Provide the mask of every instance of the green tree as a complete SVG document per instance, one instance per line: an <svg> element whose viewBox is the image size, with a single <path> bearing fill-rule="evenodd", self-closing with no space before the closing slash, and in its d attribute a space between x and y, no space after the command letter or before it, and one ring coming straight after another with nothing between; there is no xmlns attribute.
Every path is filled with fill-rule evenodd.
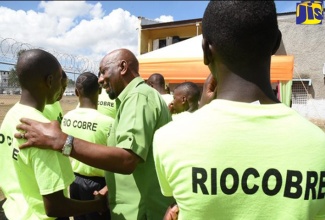
<svg viewBox="0 0 325 220"><path fill-rule="evenodd" d="M68 82L68 87L74 87L75 85L75 81L74 81L71 79L69 79Z"/></svg>
<svg viewBox="0 0 325 220"><path fill-rule="evenodd" d="M16 88L20 86L19 83L17 74L16 70L16 66L15 64L14 68L11 69L8 76L8 86L11 87Z"/></svg>

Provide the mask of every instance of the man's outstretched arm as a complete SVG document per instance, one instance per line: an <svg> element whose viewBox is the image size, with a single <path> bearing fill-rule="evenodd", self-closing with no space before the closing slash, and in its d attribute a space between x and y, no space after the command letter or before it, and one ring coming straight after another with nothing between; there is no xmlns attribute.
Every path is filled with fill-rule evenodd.
<svg viewBox="0 0 325 220"><path fill-rule="evenodd" d="M131 174L135 169L141 158L130 150L122 149L123 148L105 146L92 143L76 138L74 138L72 151L70 156L91 166L112 172L124 174ZM21 134L24 133L24 138L28 140L19 147L22 149L28 147L36 147L44 149L50 149L61 152L68 135L62 132L59 124L56 120L49 123L44 123L26 118L21 119L22 124L18 124L17 129L18 131L14 136L19 139L23 138Z"/></svg>
<svg viewBox="0 0 325 220"><path fill-rule="evenodd" d="M108 209L107 200L107 196L103 195L96 195L94 200L85 200L83 201L70 199L64 196L63 192L62 190L51 194L43 195L43 199L45 210L47 215L51 217L61 217L74 216L93 212L97 212L101 213L106 211Z"/></svg>

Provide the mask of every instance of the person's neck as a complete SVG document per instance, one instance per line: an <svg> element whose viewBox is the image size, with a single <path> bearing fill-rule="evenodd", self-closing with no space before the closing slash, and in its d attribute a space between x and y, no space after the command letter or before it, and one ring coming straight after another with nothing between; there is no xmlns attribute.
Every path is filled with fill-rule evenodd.
<svg viewBox="0 0 325 220"><path fill-rule="evenodd" d="M223 99L232 101L245 102L250 103L258 100L262 104L273 104L281 102L275 96L271 86L270 80L267 76L269 75L268 69L256 68L252 68L245 73L245 70L239 74L235 74L227 69L223 69L223 74L218 74L217 99ZM242 76L249 76L246 78L240 77Z"/></svg>
<svg viewBox="0 0 325 220"><path fill-rule="evenodd" d="M97 104L98 100L93 100L86 98L80 98L79 100L80 106L78 107L83 108L89 108L98 110L97 109Z"/></svg>
<svg viewBox="0 0 325 220"><path fill-rule="evenodd" d="M21 98L20 99L19 103L36 109L41 112L43 112L46 102L45 98L44 97L40 97L34 94L31 94L30 92L26 90L22 90ZM39 92L38 94L40 94Z"/></svg>
<svg viewBox="0 0 325 220"><path fill-rule="evenodd" d="M198 108L198 104L192 104L188 107L190 108L186 111L193 113L191 112L195 112Z"/></svg>

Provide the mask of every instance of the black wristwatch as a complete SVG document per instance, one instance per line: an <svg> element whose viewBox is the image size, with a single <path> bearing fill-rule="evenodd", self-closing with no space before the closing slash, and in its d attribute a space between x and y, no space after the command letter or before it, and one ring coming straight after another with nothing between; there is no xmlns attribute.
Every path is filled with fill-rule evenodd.
<svg viewBox="0 0 325 220"><path fill-rule="evenodd" d="M65 143L62 149L62 154L65 156L70 156L73 146L73 143L74 137L70 135L68 135Z"/></svg>

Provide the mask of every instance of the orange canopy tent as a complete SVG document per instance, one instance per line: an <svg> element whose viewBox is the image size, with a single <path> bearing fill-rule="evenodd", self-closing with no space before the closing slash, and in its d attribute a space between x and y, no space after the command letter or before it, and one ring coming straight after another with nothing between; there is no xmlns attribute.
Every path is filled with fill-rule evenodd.
<svg viewBox="0 0 325 220"><path fill-rule="evenodd" d="M201 46L202 39L202 35L194 37L157 50L138 56L140 67L140 74L142 78L147 79L152 74L156 72L160 73L164 76L167 83L180 83L186 81L190 81L198 83L203 83L210 72L208 67L203 62L203 54ZM271 65L271 82L284 81L288 81L292 80L293 74L293 68L294 60L293 56L272 56Z"/></svg>
<svg viewBox="0 0 325 220"><path fill-rule="evenodd" d="M157 72L163 75L167 83L181 83L185 81L191 81L197 83L204 83L210 72L208 67L203 62L203 52L201 47L202 39L202 35L198 35L198 36L179 42L157 50L138 56L140 68L139 72L142 78L147 79L152 74ZM290 107L292 90L291 92L294 62L294 57L284 55L278 56L274 55L271 59L271 65L270 70L271 78L271 82L277 82L279 85L279 100Z"/></svg>
<svg viewBox="0 0 325 220"><path fill-rule="evenodd" d="M203 63L203 58L153 58L151 59L139 59L140 65L140 74L142 78L146 79L152 74L156 72L160 73L165 77L165 81L169 83L180 83L186 81L190 81L198 83L204 83L205 79L206 79L210 72L208 67ZM272 56L271 63L271 82L282 81L287 81L292 80L293 72L293 56L284 56Z"/></svg>

